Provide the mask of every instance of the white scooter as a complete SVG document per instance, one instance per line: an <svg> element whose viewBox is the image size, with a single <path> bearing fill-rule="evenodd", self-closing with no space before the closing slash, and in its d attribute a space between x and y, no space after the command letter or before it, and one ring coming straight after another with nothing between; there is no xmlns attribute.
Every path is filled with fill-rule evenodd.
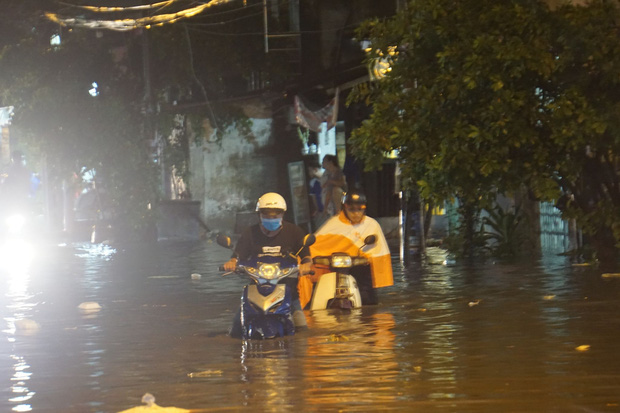
<svg viewBox="0 0 620 413"><path fill-rule="evenodd" d="M360 248L357 256L352 256L348 254L340 252L333 253L329 256L317 256L313 258L313 263L318 266L329 267L330 272L322 275L314 287L312 298L308 307L311 310L316 310L334 308L348 310L362 306L362 302L359 289L356 280L350 273L352 268L359 266L369 265L368 258L361 256L361 251L364 246L371 245L376 242L376 235L371 235L365 238L364 243Z"/></svg>

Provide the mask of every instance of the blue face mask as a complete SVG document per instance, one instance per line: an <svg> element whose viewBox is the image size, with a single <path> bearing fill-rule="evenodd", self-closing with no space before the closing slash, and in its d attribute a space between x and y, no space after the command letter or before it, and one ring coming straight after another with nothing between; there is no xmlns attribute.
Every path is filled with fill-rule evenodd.
<svg viewBox="0 0 620 413"><path fill-rule="evenodd" d="M261 217L261 222L264 228L269 231L275 231L279 229L282 225L282 218L265 218Z"/></svg>

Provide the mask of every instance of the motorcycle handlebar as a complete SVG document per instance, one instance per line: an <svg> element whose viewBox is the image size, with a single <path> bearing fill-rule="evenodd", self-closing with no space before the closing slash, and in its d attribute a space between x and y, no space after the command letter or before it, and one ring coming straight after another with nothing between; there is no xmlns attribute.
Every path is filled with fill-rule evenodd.
<svg viewBox="0 0 620 413"><path fill-rule="evenodd" d="M331 256L317 256L313 258L313 262L314 264L323 265L329 266L331 262Z"/></svg>
<svg viewBox="0 0 620 413"><path fill-rule="evenodd" d="M234 270L230 271L226 270L224 266L225 265L220 265L218 268L220 272L224 272L225 273L221 275L225 276L228 275L232 273L238 273L238 271L239 267L237 266Z"/></svg>

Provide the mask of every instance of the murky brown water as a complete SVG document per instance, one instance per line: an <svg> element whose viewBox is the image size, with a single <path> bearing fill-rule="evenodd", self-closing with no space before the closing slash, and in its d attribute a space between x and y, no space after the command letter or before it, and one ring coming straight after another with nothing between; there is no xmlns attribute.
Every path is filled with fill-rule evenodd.
<svg viewBox="0 0 620 413"><path fill-rule="evenodd" d="M405 272L396 265L396 286L381 291L381 305L346 314L324 312L308 313L310 329L287 339L259 342L243 342L224 335L232 318L244 280L235 276L222 278L217 268L229 253L212 243L193 243L114 251L103 247L69 246L40 248L38 260L28 269L3 270L0 280L0 313L3 319L0 346L0 412L115 412L139 405L142 394L151 392L159 405L206 411L279 411L554 412L620 412L620 278L603 278L596 270L572 266L559 258L537 264L511 265L489 264L473 268L441 265L443 258L435 255L428 264L415 264ZM83 302L98 302L102 308L99 312L83 313L77 307ZM192 280L192 272L203 276Z"/></svg>

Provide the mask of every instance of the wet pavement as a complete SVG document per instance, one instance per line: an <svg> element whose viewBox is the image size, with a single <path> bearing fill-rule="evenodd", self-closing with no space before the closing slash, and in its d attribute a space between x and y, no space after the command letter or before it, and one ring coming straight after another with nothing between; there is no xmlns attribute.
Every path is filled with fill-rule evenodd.
<svg viewBox="0 0 620 413"><path fill-rule="evenodd" d="M554 412L620 412L620 278L603 276L595 268L571 266L569 262L551 255L540 261L516 264L489 263L471 267L445 264L441 250L432 250L429 260L403 269L394 257L396 286L381 290L381 304L346 314L324 311L308 313L309 330L280 340L242 342L226 335L245 280L237 275L222 277L217 268L230 253L210 241L120 249L86 244L37 246L31 267L21 258L18 267L0 269L0 312L2 319L0 346L0 412L115 412L139 405L143 394L152 392L158 404L208 412L241 411L279 411Z"/></svg>

